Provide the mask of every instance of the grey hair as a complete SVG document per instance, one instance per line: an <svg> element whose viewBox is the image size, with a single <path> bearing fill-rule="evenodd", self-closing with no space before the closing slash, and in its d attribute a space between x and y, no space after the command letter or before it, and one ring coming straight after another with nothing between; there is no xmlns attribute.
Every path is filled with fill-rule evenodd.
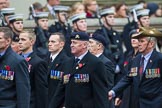
<svg viewBox="0 0 162 108"><path fill-rule="evenodd" d="M157 42L157 38L155 37L147 37L147 40L150 41L154 42L154 49L156 46Z"/></svg>

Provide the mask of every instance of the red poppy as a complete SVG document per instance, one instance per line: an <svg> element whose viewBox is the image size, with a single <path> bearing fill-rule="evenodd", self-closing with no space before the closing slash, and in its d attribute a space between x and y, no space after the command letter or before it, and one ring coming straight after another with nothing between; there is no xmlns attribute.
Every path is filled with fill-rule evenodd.
<svg viewBox="0 0 162 108"><path fill-rule="evenodd" d="M79 63L78 66L80 68L82 68L83 64Z"/></svg>
<svg viewBox="0 0 162 108"><path fill-rule="evenodd" d="M30 61L31 57L28 57L25 59L28 63Z"/></svg>
<svg viewBox="0 0 162 108"><path fill-rule="evenodd" d="M5 64L5 69L9 71L10 70L10 66L6 65Z"/></svg>
<svg viewBox="0 0 162 108"><path fill-rule="evenodd" d="M124 66L128 65L128 61L125 61L124 64Z"/></svg>

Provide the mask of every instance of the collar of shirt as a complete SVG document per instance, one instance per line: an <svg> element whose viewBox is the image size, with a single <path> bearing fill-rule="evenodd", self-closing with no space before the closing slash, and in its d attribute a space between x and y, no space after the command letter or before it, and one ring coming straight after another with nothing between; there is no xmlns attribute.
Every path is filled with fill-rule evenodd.
<svg viewBox="0 0 162 108"><path fill-rule="evenodd" d="M147 64L149 59L150 59L150 58L152 54L153 50L151 51L147 54L144 56L143 55L141 56L145 58L144 61L144 71L145 69Z"/></svg>
<svg viewBox="0 0 162 108"><path fill-rule="evenodd" d="M78 58L79 59L79 63L88 52L87 50L85 53L78 57L75 57L75 59Z"/></svg>
<svg viewBox="0 0 162 108"><path fill-rule="evenodd" d="M51 53L50 58L52 57L52 61L54 61L54 60L59 53L59 52L53 55Z"/></svg>
<svg viewBox="0 0 162 108"><path fill-rule="evenodd" d="M22 54L23 57L26 58L33 52L29 52L25 54Z"/></svg>
<svg viewBox="0 0 162 108"><path fill-rule="evenodd" d="M98 54L94 56L98 57L103 53L98 53L100 54Z"/></svg>
<svg viewBox="0 0 162 108"><path fill-rule="evenodd" d="M6 51L4 51L0 53L0 56L3 56L4 55Z"/></svg>

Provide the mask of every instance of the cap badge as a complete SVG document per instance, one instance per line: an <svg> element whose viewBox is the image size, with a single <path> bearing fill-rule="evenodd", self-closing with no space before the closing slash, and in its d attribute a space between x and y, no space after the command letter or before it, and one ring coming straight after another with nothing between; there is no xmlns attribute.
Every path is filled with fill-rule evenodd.
<svg viewBox="0 0 162 108"><path fill-rule="evenodd" d="M151 34L155 34L154 33L152 30L148 32Z"/></svg>
<svg viewBox="0 0 162 108"><path fill-rule="evenodd" d="M81 38L80 37L78 34L74 37L77 39Z"/></svg>

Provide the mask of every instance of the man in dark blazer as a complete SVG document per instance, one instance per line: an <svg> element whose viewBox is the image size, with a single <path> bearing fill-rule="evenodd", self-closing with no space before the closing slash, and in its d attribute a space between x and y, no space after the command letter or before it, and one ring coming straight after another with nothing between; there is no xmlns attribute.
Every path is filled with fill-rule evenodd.
<svg viewBox="0 0 162 108"><path fill-rule="evenodd" d="M112 89L108 94L110 99L113 97L118 95L119 94L127 87L131 84L133 84L135 97L134 98L134 102L131 108L153 108L153 107L157 108L161 108L162 104L161 99L162 101L162 78L161 74L162 66L161 67L162 61L162 55L161 53L156 51L155 48L155 47L157 40L156 38L162 38L162 33L155 29L156 28L146 27L141 27L139 31L139 32L140 33L132 38L137 38L139 41L139 52L142 53L135 58L134 58L133 62L131 66L131 69L127 76L126 76L113 88ZM142 58L144 58L143 61L142 63Z"/></svg>
<svg viewBox="0 0 162 108"><path fill-rule="evenodd" d="M30 85L29 74L27 66L27 62L20 56L13 51L10 46L13 34L11 30L9 28L5 27L0 27L0 107L3 108L29 108L30 100Z"/></svg>
<svg viewBox="0 0 162 108"><path fill-rule="evenodd" d="M48 46L50 54L49 55L47 59L48 63L48 101L50 104L52 96L54 96L54 94L58 85L58 84L62 78L63 72L62 70L64 67L63 63L70 58L68 57L63 49L63 48L65 44L65 38L63 34L61 33L54 33L50 35Z"/></svg>
<svg viewBox="0 0 162 108"><path fill-rule="evenodd" d="M104 64L106 68L107 77L108 81L108 91L111 90L114 85L114 77L115 71L114 73L115 68L114 64L106 57L103 55L104 48L106 45L107 44L104 37L101 35L97 34L93 34L91 38L89 40L89 51L94 55L100 59ZM107 101L109 102L109 108L114 108L114 103L112 102Z"/></svg>
<svg viewBox="0 0 162 108"><path fill-rule="evenodd" d="M75 57L67 61L64 65L64 70L63 68L64 73L62 81L59 84L54 97L52 100L51 104L53 104L53 108L59 108L64 102L66 108L107 108L108 106L106 97L107 85L106 71L103 62L101 61L96 57L90 53L88 51L88 45L89 37L87 33L83 32L73 32L71 36L71 51L72 53Z"/></svg>
<svg viewBox="0 0 162 108"><path fill-rule="evenodd" d="M31 93L30 108L46 108L47 96L48 95L47 92L48 91L47 84L47 65L45 61L44 61L36 55L33 51L33 46L36 38L35 34L31 31L24 31L20 33L19 40L20 38L19 43L20 51L22 51L21 56L23 56L25 58L29 65L28 66L29 73L30 77Z"/></svg>

